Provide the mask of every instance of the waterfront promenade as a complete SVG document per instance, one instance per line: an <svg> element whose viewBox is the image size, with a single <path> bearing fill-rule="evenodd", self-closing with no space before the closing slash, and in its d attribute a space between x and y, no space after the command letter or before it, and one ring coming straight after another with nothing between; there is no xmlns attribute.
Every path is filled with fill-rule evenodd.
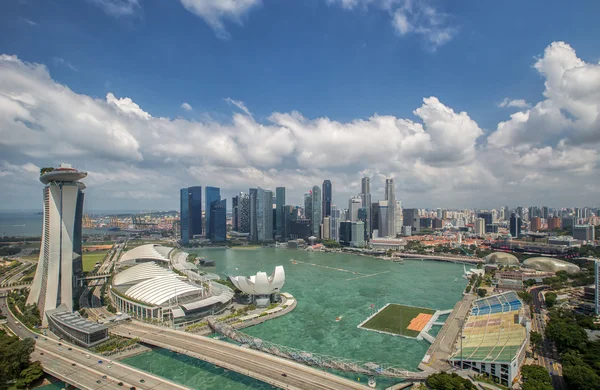
<svg viewBox="0 0 600 390"><path fill-rule="evenodd" d="M174 330L157 327L137 322L122 324L111 328L111 333L124 337L139 338L141 342L178 352L245 375L283 389L301 390L306 389L341 390L350 389L368 389L364 385L338 376L333 374L278 357L225 342Z"/></svg>

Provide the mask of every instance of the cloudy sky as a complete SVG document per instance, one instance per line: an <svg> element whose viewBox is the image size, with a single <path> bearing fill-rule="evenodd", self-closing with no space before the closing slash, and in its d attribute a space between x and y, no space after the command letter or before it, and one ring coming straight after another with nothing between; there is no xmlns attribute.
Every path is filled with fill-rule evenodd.
<svg viewBox="0 0 600 390"><path fill-rule="evenodd" d="M257 186L265 188L288 187L288 203L300 203L304 192L328 178L333 182L335 203L346 206L348 197L360 191L360 177L370 175L375 199L382 195L385 177L395 177L398 198L408 207L499 207L503 205L598 206L599 183L597 170L600 135L600 48L599 1L570 3L551 0L484 2L477 0L450 1L420 0L168 0L3 0L0 11L0 209L31 209L41 207L41 183L37 180L39 168L67 162L88 172L86 206L88 210L178 209L178 188L195 185L221 186L224 197Z"/></svg>

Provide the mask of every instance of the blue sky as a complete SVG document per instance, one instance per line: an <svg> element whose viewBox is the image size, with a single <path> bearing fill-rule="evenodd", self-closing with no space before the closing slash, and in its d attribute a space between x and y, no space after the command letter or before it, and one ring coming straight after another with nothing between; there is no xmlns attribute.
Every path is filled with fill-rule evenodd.
<svg viewBox="0 0 600 390"><path fill-rule="evenodd" d="M40 113L57 111L57 99L28 102L14 98L32 85L15 77L14 61L7 61L5 83L0 77L0 93L30 111L32 121L62 143L62 136L89 138L116 137L108 150L75 143L48 152L40 145L18 142L18 131L25 135L27 128L5 127L11 139L0 143L5 177L27 164L42 166L68 160L98 175L128 169L138 174L126 183L105 179L102 197L89 184L93 206L109 209L116 199L124 208L141 204L148 208L174 208L177 204L177 186L220 184L228 196L252 185L291 187L291 201L300 203L302 192L332 175L336 202L342 204L356 191L361 174L371 175L377 182L393 175L404 202L416 207L493 207L515 192L503 190L529 176L533 190L542 184L553 194L525 193L513 198L515 202L546 202L556 206L592 202L595 186L576 195L558 191L561 185L550 181L562 174L578 186L588 185L597 157L593 151L599 129L590 116L575 108L581 103L591 106L598 85L578 79L585 97L578 103L568 101L574 94L545 87L552 64L544 72L534 66L554 42L564 42L572 50L571 67L580 67L579 58L593 75L598 70L599 2L583 1L567 5L562 1L505 1L309 0L301 1L237 0L109 0L45 1L23 0L0 4L0 53L16 58L22 71L51 89L64 84L72 94L71 108L53 121ZM316 155L340 153L370 140L368 126L357 125L356 144L339 144L324 136L337 129L340 138L359 120L371 122L374 113L422 125L424 130L389 130L400 151L397 155L348 153L342 165ZM526 113L548 99L555 113L566 121L560 128L549 131L532 113L517 132L526 136L497 136L492 150L489 137L516 112ZM79 114L73 105L90 97L102 113L98 127L61 130L57 124ZM143 126L122 115L132 103L157 132L155 142L165 141L164 151L146 144ZM166 176L174 189L157 189L140 178L147 173L162 181ZM264 142L254 145L239 134L262 127ZM35 206L39 200L35 195L4 202L15 207ZM281 141L258 151L265 155L289 145L276 159L252 155L268 141ZM572 173L571 155L590 157L577 163L588 170ZM14 178L13 189L24 192L36 186ZM273 113L291 116L297 111L304 120L273 119ZM113 143L132 146L130 151L115 155ZM332 143L328 149L307 140L308 136ZM509 107L498 107L505 98L524 100ZM34 73L35 64L45 65L46 77ZM547 172L526 164L547 161ZM498 171L498 164L517 161L521 164ZM119 121L119 135L110 124L113 113ZM473 123L462 129L461 111ZM418 116L412 112L424 105L429 114ZM431 144L423 144L417 135L424 131ZM225 168L233 180L220 183ZM148 185L156 196L136 190ZM446 176L469 177L449 183ZM15 112L11 122L24 123ZM422 100L434 96L440 105ZM226 139L207 140L225 133ZM443 117L445 108L456 114ZM241 158L227 158L227 151ZM283 127L286 134L273 135ZM546 117L549 108L539 107Z"/></svg>

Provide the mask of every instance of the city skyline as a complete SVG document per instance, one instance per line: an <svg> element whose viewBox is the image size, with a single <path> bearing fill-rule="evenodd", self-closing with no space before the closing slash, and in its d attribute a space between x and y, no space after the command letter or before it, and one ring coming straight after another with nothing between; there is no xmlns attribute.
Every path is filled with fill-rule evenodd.
<svg viewBox="0 0 600 390"><path fill-rule="evenodd" d="M483 11L471 0L462 7L434 2L333 1L317 0L310 6L302 2L282 5L254 2L228 9L187 7L179 1L161 7L137 0L132 8L106 8L107 1L73 2L66 8L53 3L40 8L26 2L3 4L0 14L0 103L5 113L0 120L0 174L7 190L0 197L3 209L36 209L35 180L39 168L67 161L91 174L87 205L90 210L177 209L179 202L172 189L209 184L220 188L225 199L245 189L287 187L289 203L302 204L302 192L329 179L333 183L333 204L341 204L351 195L360 193L362 176L372 178L372 199L382 199L384 178L394 178L397 196L407 207L486 208L505 203L559 206L594 206L599 188L594 173L600 159L596 97L599 91L597 59L600 53L588 36L600 30L593 18L600 4L577 6L578 28L561 23L564 11L560 2L540 2L515 14L516 0L491 5ZM514 34L497 34L503 14L519 27ZM82 15L76 23L65 10ZM316 21L308 32L305 24ZM247 62L250 51L255 61Z"/></svg>

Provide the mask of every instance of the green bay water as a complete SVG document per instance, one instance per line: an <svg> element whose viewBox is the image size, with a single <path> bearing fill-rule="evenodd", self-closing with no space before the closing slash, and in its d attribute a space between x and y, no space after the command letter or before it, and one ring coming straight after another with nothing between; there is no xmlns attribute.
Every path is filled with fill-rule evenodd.
<svg viewBox="0 0 600 390"><path fill-rule="evenodd" d="M461 278L463 272L462 265L442 262L407 260L402 264L373 258L348 254L312 252L307 251L269 248L250 249L209 249L192 251L198 255L215 261L217 266L205 269L222 275L249 276L261 270L271 274L275 266L284 265L286 280L282 291L291 293L298 301L297 307L290 313L243 330L247 334L285 346L313 353L360 361L382 363L415 371L429 346L428 341L385 335L356 327L372 313L371 304L379 308L389 302L443 310L452 308L461 297L467 281ZM196 388L228 390L251 388L271 388L271 386L191 358L162 350L154 351L124 360L129 364ZM378 388L388 386L396 381L378 378ZM345 377L357 379L355 375L346 373ZM342 317L337 323L336 317Z"/></svg>

